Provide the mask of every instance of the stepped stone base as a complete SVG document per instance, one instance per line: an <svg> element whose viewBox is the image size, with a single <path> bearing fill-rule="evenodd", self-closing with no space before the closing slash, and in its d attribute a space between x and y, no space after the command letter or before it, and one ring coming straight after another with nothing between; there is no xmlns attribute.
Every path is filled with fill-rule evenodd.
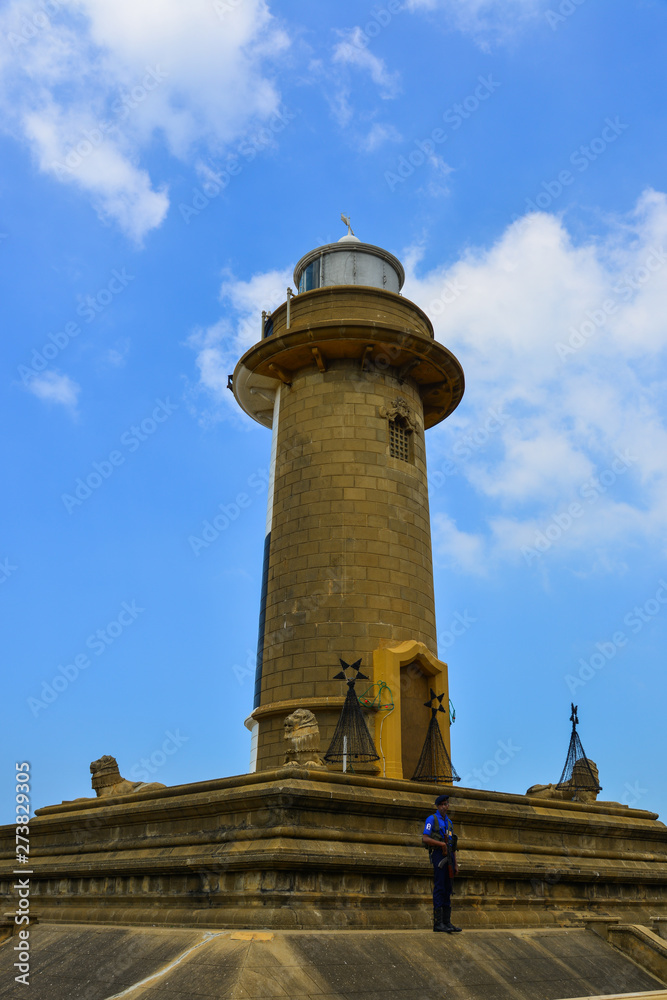
<svg viewBox="0 0 667 1000"><path fill-rule="evenodd" d="M287 766L280 770L44 808L30 824L30 913L41 921L208 928L331 929L427 929L431 920L431 868L420 838L424 820L433 809L435 786ZM459 839L461 876L455 881L454 920L467 928L581 926L596 919L660 927L653 919L667 916L667 830L655 814L612 803L589 805L454 788L451 813ZM15 911L14 827L0 828L0 902L3 913Z"/></svg>

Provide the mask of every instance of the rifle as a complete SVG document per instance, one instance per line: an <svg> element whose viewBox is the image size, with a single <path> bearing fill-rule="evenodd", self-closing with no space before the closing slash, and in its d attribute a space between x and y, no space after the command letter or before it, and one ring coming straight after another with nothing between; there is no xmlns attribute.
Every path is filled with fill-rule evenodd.
<svg viewBox="0 0 667 1000"><path fill-rule="evenodd" d="M447 825L445 825L445 834L442 833L439 820L437 815L434 816L436 828L431 834L432 839L441 841L444 856L438 867L443 868L447 863L450 877L453 878L455 873L455 857L458 841L457 835L452 832L451 837L447 836ZM429 858L431 858L433 848L429 845Z"/></svg>
<svg viewBox="0 0 667 1000"><path fill-rule="evenodd" d="M446 837L443 846L443 852L445 856L437 867L442 868L447 864L450 879L453 879L455 874L455 855L457 847L457 835L452 833L451 838Z"/></svg>

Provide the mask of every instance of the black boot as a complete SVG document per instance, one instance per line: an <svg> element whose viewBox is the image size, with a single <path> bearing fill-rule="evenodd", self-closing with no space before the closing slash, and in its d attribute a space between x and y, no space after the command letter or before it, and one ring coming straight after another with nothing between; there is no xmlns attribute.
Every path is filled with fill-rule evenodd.
<svg viewBox="0 0 667 1000"><path fill-rule="evenodd" d="M433 932L447 932L447 928L443 918L443 907L434 907Z"/></svg>
<svg viewBox="0 0 667 1000"><path fill-rule="evenodd" d="M448 933L458 932L462 931L462 928L454 926L451 922L451 907L444 907L442 911L443 919L443 927L438 929L444 930Z"/></svg>

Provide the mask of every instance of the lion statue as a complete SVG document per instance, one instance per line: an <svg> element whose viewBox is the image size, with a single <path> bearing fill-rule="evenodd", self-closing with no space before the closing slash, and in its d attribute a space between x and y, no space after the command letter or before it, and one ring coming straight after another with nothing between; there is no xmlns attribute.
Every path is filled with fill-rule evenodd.
<svg viewBox="0 0 667 1000"><path fill-rule="evenodd" d="M285 755L285 761L284 766L294 764L306 767L326 767L326 763L320 753L320 737L318 724L315 715L308 709L299 708L286 717L284 724L284 738L288 744Z"/></svg>
<svg viewBox="0 0 667 1000"><path fill-rule="evenodd" d="M132 782L125 779L120 775L117 760L113 756L105 755L89 764L92 777L92 786L96 793L97 797L106 797L129 794L140 791L150 791L165 788L164 784L157 782L146 783L142 782Z"/></svg>
<svg viewBox="0 0 667 1000"><path fill-rule="evenodd" d="M547 798L559 799L590 804L596 800L600 790L599 783L599 774L597 766L593 761L581 758L574 763L572 778L559 787L553 784L532 786L527 790L526 795ZM591 773L595 781L595 786L591 786Z"/></svg>

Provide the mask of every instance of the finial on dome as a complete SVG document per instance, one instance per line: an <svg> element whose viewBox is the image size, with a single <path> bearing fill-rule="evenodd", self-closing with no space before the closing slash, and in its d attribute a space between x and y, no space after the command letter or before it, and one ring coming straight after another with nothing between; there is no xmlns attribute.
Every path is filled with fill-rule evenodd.
<svg viewBox="0 0 667 1000"><path fill-rule="evenodd" d="M337 242L360 242L359 238L355 235L353 231L351 226L350 217L341 214L341 219L348 228L348 232L342 237Z"/></svg>

